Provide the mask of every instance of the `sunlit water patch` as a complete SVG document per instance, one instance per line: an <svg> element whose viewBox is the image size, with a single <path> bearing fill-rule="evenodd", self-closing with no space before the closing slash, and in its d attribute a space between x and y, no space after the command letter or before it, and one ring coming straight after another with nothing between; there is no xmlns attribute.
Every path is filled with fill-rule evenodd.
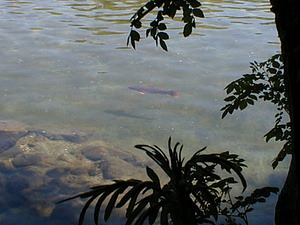
<svg viewBox="0 0 300 225"><path fill-rule="evenodd" d="M145 38L145 32L141 30L142 38L135 51L126 46L126 39L129 32L129 19L138 8L142 5L144 1L66 1L15 1L3 0L0 6L1 60L0 104L1 116L0 120L14 120L24 123L36 131L50 130L91 134L91 142L100 140L115 149L125 149L134 154L133 145L140 143L154 144L165 146L169 136L184 143L187 155L201 147L208 146L208 150L216 152L230 150L247 159L249 168L246 172L250 187L277 184L270 165L280 146L274 143L264 144L263 136L273 124L274 107L262 103L250 109L221 120L220 108L224 105L224 86L248 71L249 61L263 61L280 50L274 23L274 16L269 10L270 6L268 1L220 1L214 0L202 2L206 18L197 20L197 28L190 37L184 38L182 34L182 25L180 15L174 21L166 20L171 39L167 41L169 52L165 52L156 46L153 40ZM147 93L143 95L127 87L143 85L161 89L179 91L179 97ZM87 147L68 144L74 155L78 151ZM155 15L148 15L143 23L146 28ZM12 202L6 215L14 215L15 206L19 210ZM59 194L59 190L46 195L50 198ZM31 224L41 224L30 215ZM14 224L5 216L0 216L6 219L7 224ZM55 224L53 215L48 223ZM278 171L285 171L286 167L282 165ZM35 204L34 198L39 195L33 195L31 204ZM38 135L41 139L49 137ZM66 195L69 190L62 190Z"/></svg>

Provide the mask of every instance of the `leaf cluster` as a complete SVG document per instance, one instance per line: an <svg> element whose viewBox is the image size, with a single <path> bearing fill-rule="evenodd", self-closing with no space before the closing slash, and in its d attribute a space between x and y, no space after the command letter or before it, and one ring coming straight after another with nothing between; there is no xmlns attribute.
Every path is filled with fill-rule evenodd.
<svg viewBox="0 0 300 225"><path fill-rule="evenodd" d="M194 153L190 159L185 162L182 156L183 145L176 143L173 147L170 138L168 144L168 155L156 145L152 146L146 145L135 145L136 148L145 152L162 170L169 178L168 182L162 185L158 174L148 166L146 170L149 180L143 181L134 179L124 180L114 180L112 184L100 185L92 188L88 191L61 201L62 202L77 198L83 198L87 200L80 214L79 221L79 225L83 224L86 213L92 202L95 202L94 211L94 221L96 225L99 223L99 217L100 211L105 201L108 201L105 207L104 214L104 221L108 220L114 208L120 208L126 206L126 221L125 225L141 225L147 220L150 225L155 223L159 219L161 225L168 225L171 220L175 225L184 224L194 225L198 224L207 223L215 224L219 214L219 205L225 192L229 191L228 187L233 184L237 183L233 176L222 178L215 169L219 168L228 174L235 173L240 180L245 191L247 185L241 169L246 166L243 159L240 159L237 155L226 152L218 154L203 154L205 147Z"/></svg>
<svg viewBox="0 0 300 225"><path fill-rule="evenodd" d="M159 44L167 52L167 46L165 40L169 40L169 35L165 32L167 29L167 25L163 21L166 16L172 18L174 18L178 10L182 10L183 13L182 20L184 23L183 33L184 37L188 36L192 33L192 29L196 27L195 17L203 18L205 13L200 9L201 3L197 0L151 0L143 6L132 16L131 21L131 30L127 40L127 45L130 43L135 50L136 43L140 40L140 34L135 30L142 27L141 19L145 16L150 12L156 8L161 8L157 13L156 17L150 24L150 28L146 30L146 37L151 36L155 41L157 46Z"/></svg>
<svg viewBox="0 0 300 225"><path fill-rule="evenodd" d="M247 106L252 105L260 99L271 102L272 104L276 105L278 112L275 116L275 125L270 131L265 134L266 141L273 139L276 141L284 141L285 143L277 156L272 163L272 167L275 169L279 162L283 160L287 154L291 154L291 126L290 122L284 122L284 116L289 115L289 105L287 101L287 94L284 82L284 72L280 54L276 54L266 61L261 63L255 62L251 63L252 73L243 75L240 79L234 81L225 87L226 92L228 96L223 100L228 103L221 109L223 118L227 115L232 113L237 110L244 110Z"/></svg>
<svg viewBox="0 0 300 225"><path fill-rule="evenodd" d="M255 209L252 207L257 203L262 203L266 202L266 198L270 196L272 192L273 193L277 194L279 190L278 188L274 187L262 187L264 188L259 188L254 190L250 195L245 197L243 196L239 196L232 198L229 192L228 193L228 197L227 199L222 201L222 210L220 210L221 214L225 217L226 224L229 225L240 225L242 224L238 221L243 221L243 224L249 225L247 214ZM220 224L223 225L225 224Z"/></svg>

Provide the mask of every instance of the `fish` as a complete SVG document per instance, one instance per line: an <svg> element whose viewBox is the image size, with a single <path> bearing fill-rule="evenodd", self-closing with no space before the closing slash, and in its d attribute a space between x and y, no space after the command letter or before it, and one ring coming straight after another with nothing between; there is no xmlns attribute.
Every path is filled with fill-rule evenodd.
<svg viewBox="0 0 300 225"><path fill-rule="evenodd" d="M130 86L129 89L136 91L141 94L149 93L152 94L171 95L170 96L177 98L179 97L179 93L178 91L168 90L163 89L154 87L146 86Z"/></svg>

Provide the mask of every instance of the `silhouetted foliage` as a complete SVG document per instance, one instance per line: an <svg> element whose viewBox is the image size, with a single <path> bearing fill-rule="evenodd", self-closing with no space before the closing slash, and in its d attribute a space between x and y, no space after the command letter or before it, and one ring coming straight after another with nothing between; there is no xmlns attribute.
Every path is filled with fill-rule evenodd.
<svg viewBox="0 0 300 225"><path fill-rule="evenodd" d="M231 185L237 183L233 176L223 178L219 175L220 169L224 171L228 174L234 172L241 181L244 191L247 186L246 181L242 173L242 168L246 166L243 159L241 159L235 154L231 154L227 151L219 154L203 154L203 151L207 148L203 148L194 153L190 159L186 161L182 157L183 144L177 143L172 148L171 137L168 143L168 155L166 155L162 149L157 146L141 145L135 145L136 148L145 152L163 171L168 176L169 180L166 184L162 185L158 174L151 167L146 167L146 171L150 180L144 181L134 179L124 180L114 180L114 183L94 187L89 191L61 201L62 202L76 198L88 198L80 214L78 225L83 225L86 211L95 200L94 215L94 221L96 225L99 223L99 216L101 207L106 199L109 199L104 211L104 221L109 219L114 208L120 208L126 205L126 221L125 225L142 225L147 220L150 225L155 223L159 219L161 225L169 225L171 220L174 225L193 225L207 223L214 224L220 216L225 217L226 224L238 224L235 218L239 218L246 224L248 224L247 213L253 210L252 205L258 202L264 202L266 197L273 193L277 192L278 188L267 187L255 190L249 197L237 196L234 201L230 195Z"/></svg>
<svg viewBox="0 0 300 225"><path fill-rule="evenodd" d="M272 167L275 169L279 162L283 160L287 154L291 154L291 126L290 121L284 122L288 119L289 111L287 99L287 94L284 83L284 76L283 65L280 54L276 54L266 61L261 63L253 62L250 67L252 70L252 74L246 74L241 78L232 82L225 87L226 92L229 96L224 99L228 104L221 109L223 111L222 118L224 118L227 114L231 114L236 110L243 110L249 105L254 105L255 101L261 99L265 101L268 101L276 105L278 111L275 115L275 122L274 126L265 136L267 142L272 138L278 141L284 141L285 143L277 156L272 163Z"/></svg>
<svg viewBox="0 0 300 225"><path fill-rule="evenodd" d="M178 10L182 10L183 14L182 19L185 24L183 29L183 33L184 37L188 36L192 33L192 29L196 27L195 17L203 18L205 13L200 9L201 3L196 0L151 0L148 2L135 13L131 19L131 30L127 41L127 45L130 43L135 50L135 43L140 40L140 35L134 28L138 29L142 27L141 19L145 16L155 8L161 8L157 13L156 18L150 23L150 27L146 31L146 37L151 36L155 41L157 46L159 43L161 47L166 51L168 50L165 40L169 40L169 35L165 32L167 29L167 25L163 21L166 15L167 17L174 18Z"/></svg>
<svg viewBox="0 0 300 225"><path fill-rule="evenodd" d="M225 216L225 222L227 223L223 223L220 225L243 225L241 224L249 225L248 217L247 215L248 213L253 211L254 210L253 205L257 203L262 203L266 201L265 197L266 198L269 197L271 193L278 193L279 189L275 187L265 187L256 189L247 197L241 196L234 197L234 200L231 196L229 191L227 197L227 200L223 200L222 204L221 215Z"/></svg>
<svg viewBox="0 0 300 225"><path fill-rule="evenodd" d="M292 162L289 171L284 187L280 195L277 203L275 220L276 224L286 224L287 222L294 225L300 224L300 215L295 208L299 208L300 196L299 192L300 170L299 161L300 163L300 138L299 140L300 132L300 102L299 100L300 96L299 92L300 80L299 66L300 56L300 32L297 32L300 26L300 15L299 17L300 4L295 0L270 0L271 6L271 10L275 15L275 23L281 43L282 59L283 65L280 70L284 69L285 76L280 80L286 85L283 93L285 101L285 110L288 114L290 121L286 123L281 123L282 117L282 110L277 114L274 128L269 131L266 135L266 140L273 138L279 140L285 141L285 144L273 162L272 166L275 169L279 162L283 160L287 154L291 154L292 158ZM201 5L198 1L180 0L176 1L166 0L153 0L144 5L132 20L132 27L140 28L142 24L139 20L156 7L161 7L164 3L166 6L178 3L179 7L172 7L169 15L173 18L178 10L181 9L180 4L185 2L191 6L185 7L188 17L192 19L188 21L184 27L184 36L188 36L192 31L195 26L193 19L196 14L202 18L203 12L197 9ZM254 103L255 97L252 96L239 102L232 108L229 107L227 112L223 116L234 111L237 105L240 110ZM268 96L268 93L274 94L278 91L273 92L261 92L266 95L264 100L270 101L270 97L276 100L276 96ZM140 38L131 39L131 32L128 38L128 44L130 39L134 48L135 42ZM163 49L166 50L168 49L163 39L160 43ZM158 38L154 35L154 38L158 44ZM194 7L197 12L192 14ZM162 10L167 15L168 11ZM287 220L286 215L291 215ZM137 26L133 26L136 21ZM226 99L232 101L236 99ZM273 67L278 69L275 64ZM154 20L159 22L159 19ZM133 29L130 30L135 33ZM269 72L272 73L271 69Z"/></svg>

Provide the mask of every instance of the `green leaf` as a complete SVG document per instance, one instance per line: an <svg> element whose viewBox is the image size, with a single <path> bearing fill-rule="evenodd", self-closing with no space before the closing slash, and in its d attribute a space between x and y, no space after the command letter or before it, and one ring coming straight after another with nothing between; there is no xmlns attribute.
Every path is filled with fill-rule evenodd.
<svg viewBox="0 0 300 225"><path fill-rule="evenodd" d="M128 46L131 38L130 33L127 38L127 44L126 45Z"/></svg>
<svg viewBox="0 0 300 225"><path fill-rule="evenodd" d="M157 21L159 22L163 20L164 20L163 14L163 10L159 10L161 11L158 11L156 18Z"/></svg>
<svg viewBox="0 0 300 225"><path fill-rule="evenodd" d="M136 205L137 199L139 195L138 191L137 193L136 193L132 196L130 201L126 210L126 218L128 218L131 214L134 209L135 205Z"/></svg>
<svg viewBox="0 0 300 225"><path fill-rule="evenodd" d="M171 5L169 9L168 9L166 13L169 17L174 18L175 14L176 16L177 8L175 7L178 7L174 5L174 4L172 5Z"/></svg>
<svg viewBox="0 0 300 225"><path fill-rule="evenodd" d="M246 181L244 177L241 172L242 171L242 167L246 165L242 164L239 164L238 162L230 160L230 156L228 153L214 154L201 154L198 150L187 163L194 164L204 163L207 164L208 162L213 163L220 166L222 170L223 169L224 169L229 173L231 173L231 169L232 170L237 174L241 181L243 186L243 191L246 189L247 185Z"/></svg>
<svg viewBox="0 0 300 225"><path fill-rule="evenodd" d="M140 39L140 34L136 31L135 30L131 30L131 31L130 35L132 40L137 41L141 40Z"/></svg>
<svg viewBox="0 0 300 225"><path fill-rule="evenodd" d="M133 48L135 49L135 41L139 41L140 39L140 35L137 31L133 30L131 30L130 34L127 40L127 45L129 44L129 40L130 41Z"/></svg>
<svg viewBox="0 0 300 225"><path fill-rule="evenodd" d="M160 46L166 51L168 51L167 46L164 40L162 39L160 39Z"/></svg>
<svg viewBox="0 0 300 225"><path fill-rule="evenodd" d="M151 28L150 28L146 30L146 37L148 37L150 32L151 32Z"/></svg>
<svg viewBox="0 0 300 225"><path fill-rule="evenodd" d="M269 68L268 71L268 72L272 74L276 74L277 73L277 69L273 68Z"/></svg>
<svg viewBox="0 0 300 225"><path fill-rule="evenodd" d="M153 196L148 196L140 200L137 206L132 212L129 216L125 224L125 225L129 225L132 224L132 223L142 211L146 206L149 202L152 197Z"/></svg>
<svg viewBox="0 0 300 225"><path fill-rule="evenodd" d="M192 29L193 25L192 22L188 22L184 27L183 33L185 38L186 37L188 36L192 33Z"/></svg>
<svg viewBox="0 0 300 225"><path fill-rule="evenodd" d="M166 24L164 23L159 23L158 28L160 30L166 30L167 28Z"/></svg>
<svg viewBox="0 0 300 225"><path fill-rule="evenodd" d="M250 94L248 97L252 99L257 100L258 98L254 95Z"/></svg>
<svg viewBox="0 0 300 225"><path fill-rule="evenodd" d="M234 198L238 200L240 201L244 199L244 197L242 196L238 196Z"/></svg>
<svg viewBox="0 0 300 225"><path fill-rule="evenodd" d="M163 32L160 32L156 35L158 35L160 39L167 40L169 39L169 35L167 33Z"/></svg>
<svg viewBox="0 0 300 225"><path fill-rule="evenodd" d="M94 196L93 196L87 201L82 209L80 214L79 219L78 225L83 225L85 215L88 208L93 201L93 200L99 196L96 195Z"/></svg>
<svg viewBox="0 0 300 225"><path fill-rule="evenodd" d="M246 108L247 106L247 101L246 100L242 100L239 105L240 110L242 110Z"/></svg>
<svg viewBox="0 0 300 225"><path fill-rule="evenodd" d="M231 83L225 87L226 91L226 94L230 94L234 89L235 85L234 81L233 83Z"/></svg>
<svg viewBox="0 0 300 225"><path fill-rule="evenodd" d="M193 18L192 14L191 16L192 10L192 9L187 7L183 7L183 18L182 18L185 24L186 23L191 22Z"/></svg>
<svg viewBox="0 0 300 225"><path fill-rule="evenodd" d="M98 225L99 219L100 210L103 203L107 196L111 194L111 192L106 191L108 192L103 193L99 198L95 206L94 213L94 221L96 225Z"/></svg>
<svg viewBox="0 0 300 225"><path fill-rule="evenodd" d="M111 196L111 197L106 207L104 217L104 219L106 222L109 218L113 209L115 206L116 201L119 195L119 194L123 193L123 192L127 187L125 186L120 188Z"/></svg>
<svg viewBox="0 0 300 225"><path fill-rule="evenodd" d="M229 113L229 109L227 107L222 114L221 118L223 118L221 119L225 118L225 116Z"/></svg>
<svg viewBox="0 0 300 225"><path fill-rule="evenodd" d="M230 96L226 98L225 97L224 101L229 102L229 101L233 101L237 98L234 96Z"/></svg>
<svg viewBox="0 0 300 225"><path fill-rule="evenodd" d="M278 165L279 164L279 160L276 159L278 158L275 158L272 163L273 164L271 164L273 169L277 169L276 168Z"/></svg>
<svg viewBox="0 0 300 225"><path fill-rule="evenodd" d="M257 202L266 202L266 199L264 198L259 198L258 197Z"/></svg>
<svg viewBox="0 0 300 225"><path fill-rule="evenodd" d="M160 207L160 205L156 205L158 206L151 206L151 210L147 211L149 212L148 216L149 220L147 221L149 221L149 225L151 225L155 223Z"/></svg>
<svg viewBox="0 0 300 225"><path fill-rule="evenodd" d="M251 99L246 99L247 103L253 105L254 105L254 101Z"/></svg>
<svg viewBox="0 0 300 225"><path fill-rule="evenodd" d="M158 24L158 22L159 21L155 20L151 22L150 25L152 27L153 27L157 28Z"/></svg>
<svg viewBox="0 0 300 225"><path fill-rule="evenodd" d="M133 24L131 25L138 29L139 28L143 27L142 26L142 23L138 20L133 20L131 24Z"/></svg>
<svg viewBox="0 0 300 225"><path fill-rule="evenodd" d="M272 64L273 67L278 69L282 66L281 65L279 62L275 61L273 61Z"/></svg>
<svg viewBox="0 0 300 225"><path fill-rule="evenodd" d="M249 208L245 210L245 213L248 213L254 210L254 208Z"/></svg>
<svg viewBox="0 0 300 225"><path fill-rule="evenodd" d="M135 147L141 150L145 151L148 156L162 168L167 175L171 175L171 169L169 166L169 160L165 153L158 147L156 146L153 147L148 145L135 145Z"/></svg>
<svg viewBox="0 0 300 225"><path fill-rule="evenodd" d="M151 180L152 180L156 187L160 189L160 181L158 176L151 168L147 166L146 169L147 174Z"/></svg>
<svg viewBox="0 0 300 225"><path fill-rule="evenodd" d="M193 8L196 8L201 6L201 3L199 1L195 0L187 0Z"/></svg>
<svg viewBox="0 0 300 225"><path fill-rule="evenodd" d="M276 157L273 161L272 164L273 169L275 169L280 161L284 161L282 160L289 154L291 154L291 142L289 141L287 141L282 148Z"/></svg>
<svg viewBox="0 0 300 225"><path fill-rule="evenodd" d="M151 27L150 34L154 39L156 39L157 29L157 27L153 27L152 29Z"/></svg>
<svg viewBox="0 0 300 225"><path fill-rule="evenodd" d="M139 195L142 190L150 184L152 183L150 181L146 182L139 181L139 182L135 183L137 184L132 185L133 187L124 195L116 206L118 208L119 208L126 204L127 201L129 201L129 199L135 197L137 195Z"/></svg>
<svg viewBox="0 0 300 225"><path fill-rule="evenodd" d="M267 142L272 138L276 137L278 132L277 133L277 129L275 128L272 129L266 134L263 136L266 138L266 142Z"/></svg>
<svg viewBox="0 0 300 225"><path fill-rule="evenodd" d="M131 39L131 44L134 49L136 49L135 44L135 40L131 38L130 41Z"/></svg>
<svg viewBox="0 0 300 225"><path fill-rule="evenodd" d="M257 198L262 197L269 197L271 193L276 193L280 190L276 187L262 187L264 188L259 188L255 189L251 195L252 196Z"/></svg>
<svg viewBox="0 0 300 225"><path fill-rule="evenodd" d="M197 17L204 18L204 14L202 10L197 8L198 9L193 9L193 14Z"/></svg>

